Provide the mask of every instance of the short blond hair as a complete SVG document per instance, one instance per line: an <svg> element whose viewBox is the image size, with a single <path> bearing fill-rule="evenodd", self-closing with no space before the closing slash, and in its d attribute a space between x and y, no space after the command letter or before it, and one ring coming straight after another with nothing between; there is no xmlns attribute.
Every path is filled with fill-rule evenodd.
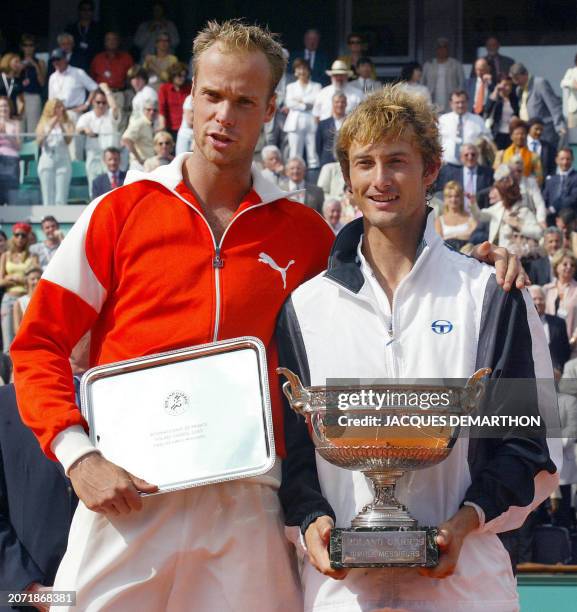
<svg viewBox="0 0 577 612"><path fill-rule="evenodd" d="M448 212L448 206L445 201L446 198L450 192L456 191L460 198L461 212L464 212L464 190L462 186L456 181L452 180L447 182L444 187L443 192L443 197L444 203L443 208L443 212L446 213Z"/></svg>
<svg viewBox="0 0 577 612"><path fill-rule="evenodd" d="M345 178L349 178L349 153L352 143L366 145L386 140L393 140L408 135L420 151L425 169L441 165L442 151L436 114L423 96L415 95L403 89L402 85L385 85L382 89L366 98L345 120L339 132L336 147L336 154Z"/></svg>
<svg viewBox="0 0 577 612"><path fill-rule="evenodd" d="M563 259L568 258L571 262L574 268L577 267L577 261L572 251L573 250L562 248L555 252L551 260L551 264L553 269L554 276L557 278L558 277L557 270L558 265L562 262Z"/></svg>
<svg viewBox="0 0 577 612"><path fill-rule="evenodd" d="M273 94L285 71L287 62L282 46L278 41L278 35L271 33L268 29L255 25L247 25L240 20L234 19L219 23L215 21L209 21L203 30L198 33L193 43L193 65L194 73L197 73L200 56L214 44L218 43L228 52L240 51L246 53L260 51L267 57L271 70L271 95Z"/></svg>

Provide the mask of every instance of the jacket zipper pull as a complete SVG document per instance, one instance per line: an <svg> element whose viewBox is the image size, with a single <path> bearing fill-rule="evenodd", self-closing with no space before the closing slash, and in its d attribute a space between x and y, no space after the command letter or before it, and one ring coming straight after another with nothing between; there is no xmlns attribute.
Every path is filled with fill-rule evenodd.
<svg viewBox="0 0 577 612"><path fill-rule="evenodd" d="M385 346L389 346L394 340L394 336L392 323L391 323L388 329L388 332L389 340L386 344Z"/></svg>
<svg viewBox="0 0 577 612"><path fill-rule="evenodd" d="M216 250L215 255L213 259L213 268L223 268L224 264L223 260L220 256L220 247L216 247Z"/></svg>

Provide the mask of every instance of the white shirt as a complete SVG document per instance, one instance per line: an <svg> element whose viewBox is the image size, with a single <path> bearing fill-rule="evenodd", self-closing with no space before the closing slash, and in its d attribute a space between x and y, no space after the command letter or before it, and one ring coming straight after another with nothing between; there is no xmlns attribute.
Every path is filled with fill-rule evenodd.
<svg viewBox="0 0 577 612"><path fill-rule="evenodd" d="M313 115L320 120L328 119L332 114L332 99L334 95L338 91L332 84L323 88L319 93L317 97L312 111ZM358 106L365 96L360 90L347 83L341 91L347 98L346 114L348 114Z"/></svg>
<svg viewBox="0 0 577 612"><path fill-rule="evenodd" d="M304 59L308 61L311 71L313 70L316 57L316 51L311 51L305 48L304 53Z"/></svg>
<svg viewBox="0 0 577 612"><path fill-rule="evenodd" d="M513 108L508 99L504 99L503 101L501 119L500 118L499 128L498 132L508 134L509 132L509 125L514 114Z"/></svg>
<svg viewBox="0 0 577 612"><path fill-rule="evenodd" d="M435 88L435 102L437 106L441 109L447 108L449 100L446 85L447 66L447 62L439 63L438 61L437 66L437 78Z"/></svg>
<svg viewBox="0 0 577 612"><path fill-rule="evenodd" d="M49 78L48 90L48 95L49 99L61 99L67 109L76 107L82 105L86 99L86 91L91 92L99 87L87 74L84 70L69 65L64 72L55 71Z"/></svg>
<svg viewBox="0 0 577 612"><path fill-rule="evenodd" d="M91 137L86 137L85 148L87 152L99 153L108 147L114 146L118 147L120 143L120 135L118 131L120 116L115 120L112 112L109 107L104 114L98 117L94 110L87 112L80 116L77 122L76 129L90 130L99 136L97 138Z"/></svg>
<svg viewBox="0 0 577 612"><path fill-rule="evenodd" d="M463 184L465 192L475 194L477 193L477 167L469 168L463 165ZM465 198L466 205L469 199ZM467 208L467 204L465 207Z"/></svg>
<svg viewBox="0 0 577 612"><path fill-rule="evenodd" d="M458 114L454 112L451 112L440 115L439 119L439 128L443 150L443 162L457 165L461 165L461 161L455 157L455 149L457 144L475 143L482 137L492 140L489 130L488 130L482 117L469 112L463 113L463 135L462 142L457 142L457 134L459 118Z"/></svg>
<svg viewBox="0 0 577 612"><path fill-rule="evenodd" d="M156 91L149 85L145 85L139 92L137 92L132 101L132 113L130 119L131 121L136 119L142 116L142 112L144 107L145 101L151 101L153 100L156 104L158 101L158 95Z"/></svg>

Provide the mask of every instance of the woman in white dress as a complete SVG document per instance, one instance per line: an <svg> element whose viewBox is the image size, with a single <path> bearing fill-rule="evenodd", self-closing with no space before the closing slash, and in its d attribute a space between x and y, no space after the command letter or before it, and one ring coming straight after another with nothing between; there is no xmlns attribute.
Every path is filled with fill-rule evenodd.
<svg viewBox="0 0 577 612"><path fill-rule="evenodd" d="M297 58L293 63L294 74L297 80L287 85L286 92L285 104L289 111L284 126L284 131L288 134L289 152L289 158L298 157L303 157L303 153L306 147L307 165L309 169L319 168L319 161L316 150L315 136L316 132L316 122L312 114L312 108L321 89L321 84L314 82L310 80L311 71L307 61Z"/></svg>
<svg viewBox="0 0 577 612"><path fill-rule="evenodd" d="M435 227L438 234L445 240L468 241L477 224L473 216L465 210L464 203L464 192L462 187L455 181L449 181L445 186L443 192L443 197L444 201L443 212L435 221Z"/></svg>

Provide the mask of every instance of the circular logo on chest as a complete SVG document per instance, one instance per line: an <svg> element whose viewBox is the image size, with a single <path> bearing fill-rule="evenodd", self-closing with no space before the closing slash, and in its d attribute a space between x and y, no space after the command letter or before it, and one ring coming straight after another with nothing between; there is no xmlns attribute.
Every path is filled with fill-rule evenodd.
<svg viewBox="0 0 577 612"><path fill-rule="evenodd" d="M189 408L190 402L187 394L181 391L174 391L167 396L164 402L164 408L166 413L172 416L177 416L182 414Z"/></svg>

